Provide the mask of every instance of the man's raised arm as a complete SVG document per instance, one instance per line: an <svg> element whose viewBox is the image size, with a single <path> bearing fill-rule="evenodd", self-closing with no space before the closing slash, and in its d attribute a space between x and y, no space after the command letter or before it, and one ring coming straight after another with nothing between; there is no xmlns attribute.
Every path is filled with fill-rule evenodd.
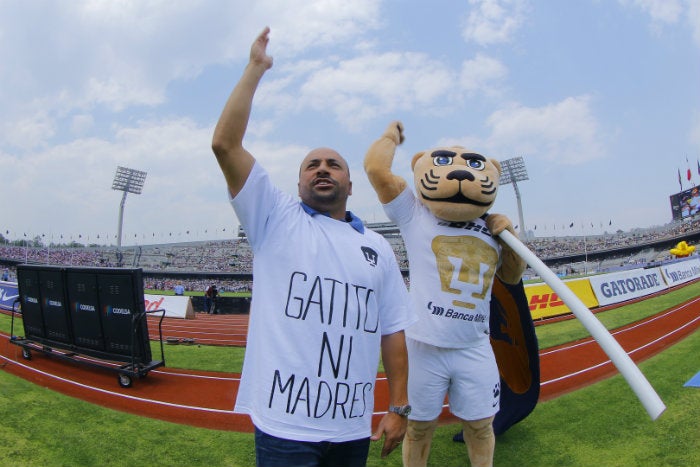
<svg viewBox="0 0 700 467"><path fill-rule="evenodd" d="M254 157L244 148L242 143L249 120L254 94L263 75L272 65L272 57L266 53L270 30L267 26L255 40L251 47L249 62L245 69L241 78L233 90L226 103L215 129L212 142L212 148L227 182L228 188L232 196L236 196L243 186L254 164Z"/></svg>

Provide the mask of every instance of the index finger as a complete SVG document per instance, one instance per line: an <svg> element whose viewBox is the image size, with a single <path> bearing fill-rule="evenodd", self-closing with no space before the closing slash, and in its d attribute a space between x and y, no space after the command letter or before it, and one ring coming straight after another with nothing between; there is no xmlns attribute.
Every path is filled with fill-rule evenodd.
<svg viewBox="0 0 700 467"><path fill-rule="evenodd" d="M388 456L392 451L398 447L400 443L386 438L385 439L381 453L381 457L384 458Z"/></svg>

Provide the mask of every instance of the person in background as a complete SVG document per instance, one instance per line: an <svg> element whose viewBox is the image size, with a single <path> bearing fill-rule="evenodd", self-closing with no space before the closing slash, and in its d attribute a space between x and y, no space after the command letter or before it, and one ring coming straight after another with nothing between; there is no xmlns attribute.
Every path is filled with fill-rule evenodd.
<svg viewBox="0 0 700 467"><path fill-rule="evenodd" d="M214 285L210 285L206 290L204 296L204 311L209 314L211 314L212 306L212 297Z"/></svg>
<svg viewBox="0 0 700 467"><path fill-rule="evenodd" d="M364 223L347 209L347 200L353 191L347 162L337 151L324 147L310 151L300 165L298 184L299 200L275 187L263 167L243 145L255 92L265 72L272 66L272 57L267 54L270 28L265 28L251 46L249 62L225 105L213 135L212 148L227 183L229 199L253 249L253 290L247 348L234 412L249 414L255 427L256 462L258 466L365 466L371 441L383 439L382 456L388 455L403 439L410 410L406 389L408 369L404 329L415 321L408 302L407 292L391 247L381 235L364 228ZM373 435L371 423L380 350L388 380L389 392L388 407Z"/></svg>
<svg viewBox="0 0 700 467"><path fill-rule="evenodd" d="M211 303L210 314L217 314L217 308L219 292L216 285L212 285L211 290Z"/></svg>

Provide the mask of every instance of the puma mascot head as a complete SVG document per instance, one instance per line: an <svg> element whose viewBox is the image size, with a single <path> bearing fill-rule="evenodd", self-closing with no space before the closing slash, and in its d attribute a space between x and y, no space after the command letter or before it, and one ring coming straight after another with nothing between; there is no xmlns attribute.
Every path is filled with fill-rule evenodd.
<svg viewBox="0 0 700 467"><path fill-rule="evenodd" d="M495 202L501 171L500 163L494 159L490 159L459 146L441 147L418 153L413 157L412 164L416 192L423 204L438 218L450 221L466 221L478 218L487 212Z"/></svg>

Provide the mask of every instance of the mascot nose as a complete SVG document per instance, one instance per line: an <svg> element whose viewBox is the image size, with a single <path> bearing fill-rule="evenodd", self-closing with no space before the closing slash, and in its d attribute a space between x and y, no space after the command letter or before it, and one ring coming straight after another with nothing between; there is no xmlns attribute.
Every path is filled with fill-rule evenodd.
<svg viewBox="0 0 700 467"><path fill-rule="evenodd" d="M462 181L467 180L473 182L475 179L474 175L468 171L462 170L456 170L449 173L446 178L449 180L455 180Z"/></svg>

